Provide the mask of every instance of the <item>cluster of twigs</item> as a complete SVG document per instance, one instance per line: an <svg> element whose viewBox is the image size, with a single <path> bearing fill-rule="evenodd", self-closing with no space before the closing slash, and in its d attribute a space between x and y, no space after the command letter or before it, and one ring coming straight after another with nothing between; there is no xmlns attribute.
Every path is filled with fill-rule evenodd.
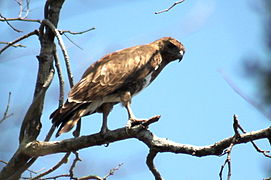
<svg viewBox="0 0 271 180"><path fill-rule="evenodd" d="M247 133L241 126L239 123L238 117L239 116L235 115L233 117L233 125L234 135L232 141L230 145L224 152L222 155L227 154L227 155L226 159L224 163L221 167L219 174L220 180L224 179L222 178L223 173L222 175L224 169L227 164L228 167L227 180L230 180L232 174L231 163L231 154L233 147L238 141L241 137L239 130L243 133ZM253 140L250 141L257 152L261 153L266 157L271 158L271 155L267 153L270 153L270 151L262 150L259 148Z"/></svg>

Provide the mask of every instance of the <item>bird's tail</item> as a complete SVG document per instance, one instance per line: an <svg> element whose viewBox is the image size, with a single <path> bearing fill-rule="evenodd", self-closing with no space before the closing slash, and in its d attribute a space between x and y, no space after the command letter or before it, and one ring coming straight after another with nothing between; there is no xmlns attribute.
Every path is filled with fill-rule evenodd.
<svg viewBox="0 0 271 180"><path fill-rule="evenodd" d="M80 119L82 117L90 114L95 113L98 107L101 106L102 102L97 101L85 103L78 103L65 101L67 102L61 107L56 110L50 115L50 119L52 119L52 123L57 127L60 126L56 134L56 138L57 137L63 133L70 131L77 123Z"/></svg>
<svg viewBox="0 0 271 180"><path fill-rule="evenodd" d="M63 106L57 109L50 115L50 119L52 119L52 124L53 122L54 126L59 127L58 132L57 130L56 137L57 137L63 133L70 131L77 123L80 119L80 118L86 114L86 112L85 112L90 103L86 103L82 104L71 102L73 103L67 102L63 105Z"/></svg>

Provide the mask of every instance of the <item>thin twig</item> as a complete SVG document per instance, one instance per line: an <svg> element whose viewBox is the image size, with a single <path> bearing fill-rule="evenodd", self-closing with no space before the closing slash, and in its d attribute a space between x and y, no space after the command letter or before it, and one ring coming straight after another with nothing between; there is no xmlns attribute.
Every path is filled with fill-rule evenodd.
<svg viewBox="0 0 271 180"><path fill-rule="evenodd" d="M122 162L121 164L120 164L116 167L112 169L111 168L107 175L106 174L103 178L99 176L95 175L91 175L85 176L78 178L75 179L78 180L91 180L89 179L96 180L105 180L110 176L114 175L115 171L119 170L120 168L123 164Z"/></svg>
<svg viewBox="0 0 271 180"><path fill-rule="evenodd" d="M1 123L8 118L13 115L13 113L9 114L8 113L9 108L10 106L11 92L9 92L7 106L2 119L0 120L0 124Z"/></svg>
<svg viewBox="0 0 271 180"><path fill-rule="evenodd" d="M33 180L38 179L54 171L59 168L59 167L65 163L69 162L68 161L68 157L69 157L71 153L69 152L67 153L66 153L62 159L54 166L48 170L44 172L33 178L30 179Z"/></svg>
<svg viewBox="0 0 271 180"><path fill-rule="evenodd" d="M180 0L180 1L175 2L173 5L166 9L156 12L154 13L157 14L158 14L166 12L170 10L175 6L183 2L184 2L184 0Z"/></svg>
<svg viewBox="0 0 271 180"><path fill-rule="evenodd" d="M22 18L20 17L22 17L23 9L23 4L22 0L16 0L17 4L18 4L20 9L18 17Z"/></svg>
<svg viewBox="0 0 271 180"><path fill-rule="evenodd" d="M231 174L231 159L230 155L234 144L232 143L226 151L227 155L227 157L224 163L221 167L219 174L220 180L224 179L222 177L222 175L223 171L226 165L228 165L228 169L227 180L230 180Z"/></svg>
<svg viewBox="0 0 271 180"><path fill-rule="evenodd" d="M29 172L30 172L34 174L38 174L38 172L44 170L42 169L38 171L34 171L29 169L26 170ZM8 164L8 162L1 160L0 161L1 163Z"/></svg>
<svg viewBox="0 0 271 180"><path fill-rule="evenodd" d="M23 36L22 36L15 40L11 42L10 42L4 47L0 50L0 54L4 52L2 51L4 51L8 48L12 46L18 42L29 37L33 35L38 35L38 30L35 30L31 32Z"/></svg>
<svg viewBox="0 0 271 180"><path fill-rule="evenodd" d="M119 164L118 165L118 166L112 169L110 169L109 173L102 179L105 180L110 176L114 175L115 172L120 169L120 167L125 163L121 163Z"/></svg>
<svg viewBox="0 0 271 180"><path fill-rule="evenodd" d="M5 21L8 25L9 26L15 31L20 33L24 31L22 31L17 29L10 24L8 19L1 15L1 14L0 12L0 17L1 17L0 21Z"/></svg>
<svg viewBox="0 0 271 180"><path fill-rule="evenodd" d="M265 156L269 158L271 158L271 155L267 154L271 152L267 150L262 150L258 147L254 141L250 141L255 149L256 149L257 152L261 153ZM244 134L247 133L241 126L238 121L237 116L236 117L236 118L238 129L240 129Z"/></svg>
<svg viewBox="0 0 271 180"><path fill-rule="evenodd" d="M25 48L27 46L20 44L15 44L11 45L11 47L16 47L14 48L20 47L24 47ZM7 45L11 43L9 42L2 42L1 40L0 44L4 44Z"/></svg>
<svg viewBox="0 0 271 180"><path fill-rule="evenodd" d="M91 28L83 31L75 32L74 32L67 30L58 30L61 35L66 34L64 33L68 33L74 35L81 34L97 29L94 27Z"/></svg>
<svg viewBox="0 0 271 180"><path fill-rule="evenodd" d="M79 153L75 151L72 153L75 155L75 159L74 159L72 164L69 170L70 175L71 179L74 178L74 174L73 171L75 167L77 162L82 160L79 158Z"/></svg>
<svg viewBox="0 0 271 180"><path fill-rule="evenodd" d="M44 141L46 142L49 141L52 136L52 135L54 132L56 128L56 126L54 125L52 125L47 135L46 136Z"/></svg>
<svg viewBox="0 0 271 180"><path fill-rule="evenodd" d="M83 50L83 48L81 47L71 39L65 34L63 34L70 42L80 49Z"/></svg>
<svg viewBox="0 0 271 180"><path fill-rule="evenodd" d="M26 0L26 10L24 10L25 12L25 14L23 18L26 18L28 16L30 9L30 0Z"/></svg>
<svg viewBox="0 0 271 180"><path fill-rule="evenodd" d="M52 179L55 180L59 178L65 177L69 177L69 174L62 174L60 175L59 175L51 177L46 178L42 178L42 180L48 180ZM29 180L29 177L20 177L23 179Z"/></svg>
<svg viewBox="0 0 271 180"><path fill-rule="evenodd" d="M61 107L63 105L64 101L64 79L63 77L61 68L59 59L57 53L56 47L54 47L53 54L55 62L55 66L57 71L59 82L59 107Z"/></svg>
<svg viewBox="0 0 271 180"><path fill-rule="evenodd" d="M88 175L90 176L86 176L78 178L76 179L78 180L106 180L101 177L96 175Z"/></svg>
<svg viewBox="0 0 271 180"><path fill-rule="evenodd" d="M82 31L78 32L74 32L67 30L59 30L59 32L60 34L65 36L70 42L80 49L83 50L83 48L81 47L66 35L66 33L68 33L74 35L82 34L96 29L97 28L93 27L92 28Z"/></svg>
<svg viewBox="0 0 271 180"><path fill-rule="evenodd" d="M233 147L240 137L240 133L238 132L239 124L238 120L238 116L234 114L233 119L234 123L233 121L233 125L234 133L235 133L231 143L229 147L226 149L227 157L224 163L221 167L219 174L220 180L224 179L222 177L222 175L223 171L226 165L228 165L228 169L227 180L230 180L232 172L231 169L231 152Z"/></svg>
<svg viewBox="0 0 271 180"><path fill-rule="evenodd" d="M6 18L0 14L0 18L1 16L0 21L10 22L8 21L19 21L34 22L41 23L41 20L37 19L33 19L23 18L18 17L16 18Z"/></svg>

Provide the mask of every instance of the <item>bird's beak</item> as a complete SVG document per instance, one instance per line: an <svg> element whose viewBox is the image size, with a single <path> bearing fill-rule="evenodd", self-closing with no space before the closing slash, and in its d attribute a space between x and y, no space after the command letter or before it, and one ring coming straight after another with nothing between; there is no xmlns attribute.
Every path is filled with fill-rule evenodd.
<svg viewBox="0 0 271 180"><path fill-rule="evenodd" d="M181 61L185 52L182 50L179 52L179 59L178 57L180 63L180 61Z"/></svg>

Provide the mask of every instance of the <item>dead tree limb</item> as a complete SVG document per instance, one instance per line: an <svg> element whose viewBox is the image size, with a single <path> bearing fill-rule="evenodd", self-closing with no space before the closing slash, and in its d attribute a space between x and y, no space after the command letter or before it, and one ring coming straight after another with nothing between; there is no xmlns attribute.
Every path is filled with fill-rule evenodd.
<svg viewBox="0 0 271 180"><path fill-rule="evenodd" d="M148 155L147 161L149 168L153 170L152 172L158 176L158 170L154 171L154 165L152 161L157 153L168 152L179 154L187 154L198 157L207 156L213 155L218 156L222 155L227 148L231 148L236 145L250 142L254 140L262 139L271 137L271 127L270 127L256 131L249 132L244 134L240 134L237 141L235 136L229 137L215 143L211 145L201 146L197 146L177 143L167 139L158 137L155 135L144 126L142 125L136 125L127 131L127 128L125 127L110 131L103 137L99 133L91 135L68 139L61 141L47 142L37 141L28 143L22 151L29 156L36 157L43 156L51 154L75 151L85 148L95 146L111 143L122 140L126 139L135 138L141 141L147 145L150 149L150 155Z"/></svg>
<svg viewBox="0 0 271 180"><path fill-rule="evenodd" d="M148 147L152 148L155 147L156 152L168 152L177 153L188 154L199 157L213 155L221 155L225 149L229 147L234 137L234 136L226 138L222 140L211 145L203 146L198 146L182 144L174 142L164 138L160 138L155 135L150 131L141 125L137 125L131 129L127 133L127 128L125 127L110 131L103 138L99 133L91 135L68 139L61 141L47 142L37 141L29 142L22 151L29 156L35 157L47 155L56 153L60 153L74 151L85 148L95 146L111 143L121 140L125 139L136 138L145 143ZM249 142L255 140L271 137L271 127L268 128L250 132L240 135L240 138L236 144L240 144Z"/></svg>
<svg viewBox="0 0 271 180"><path fill-rule="evenodd" d="M167 12L177 5L185 1L183 0L179 0L181 1L178 1L173 4L168 8L157 12L155 12L155 14L159 14L162 13Z"/></svg>
<svg viewBox="0 0 271 180"><path fill-rule="evenodd" d="M2 53L8 48L21 41L24 39L25 39L33 35L38 35L38 33L39 35L38 30L35 30L31 32L23 36L22 36L15 40L11 42L7 43L7 45L0 50L0 55Z"/></svg>
<svg viewBox="0 0 271 180"><path fill-rule="evenodd" d="M74 84L73 79L73 75L71 71L70 62L69 58L65 45L59 32L56 28L49 20L45 19L41 22L44 24L49 27L56 37L58 41L60 47L62 51L63 57L64 57L67 70L70 86L71 87L73 87Z"/></svg>

